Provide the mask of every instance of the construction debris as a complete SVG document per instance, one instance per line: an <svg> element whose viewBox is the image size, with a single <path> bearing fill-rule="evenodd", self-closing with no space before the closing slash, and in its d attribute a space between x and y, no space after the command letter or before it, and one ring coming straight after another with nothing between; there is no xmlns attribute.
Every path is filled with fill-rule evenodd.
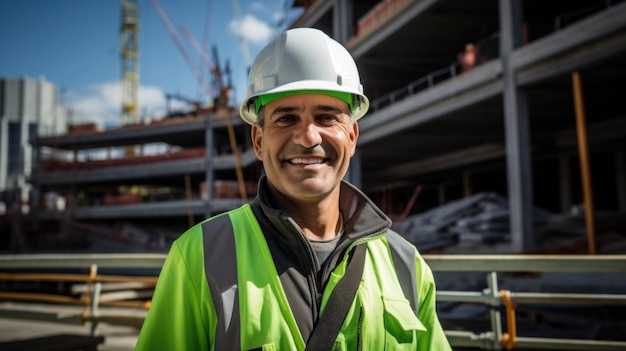
<svg viewBox="0 0 626 351"><path fill-rule="evenodd" d="M447 248L454 246L469 249L475 247L484 247L504 243L510 243L511 239L508 203L506 199L493 192L483 192L469 197L454 201L413 216L409 216L398 228L398 232L408 240L417 246L421 252L430 252ZM545 210L533 209L534 228L538 230L545 226L553 215Z"/></svg>

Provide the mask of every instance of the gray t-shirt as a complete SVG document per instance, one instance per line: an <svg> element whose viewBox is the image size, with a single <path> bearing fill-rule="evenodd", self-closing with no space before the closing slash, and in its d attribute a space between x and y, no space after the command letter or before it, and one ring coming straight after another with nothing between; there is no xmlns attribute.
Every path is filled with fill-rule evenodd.
<svg viewBox="0 0 626 351"><path fill-rule="evenodd" d="M343 234L343 230L335 237L331 239L327 240L318 241L309 239L309 242L313 250L316 254L321 266L326 260L334 250L337 246Z"/></svg>

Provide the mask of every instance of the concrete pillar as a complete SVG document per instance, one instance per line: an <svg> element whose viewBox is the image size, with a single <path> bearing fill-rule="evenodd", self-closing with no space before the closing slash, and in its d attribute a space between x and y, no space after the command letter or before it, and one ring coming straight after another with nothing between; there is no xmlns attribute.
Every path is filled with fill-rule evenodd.
<svg viewBox="0 0 626 351"><path fill-rule="evenodd" d="M443 205L446 201L446 188L445 184L439 184L438 187L438 201L439 205Z"/></svg>
<svg viewBox="0 0 626 351"><path fill-rule="evenodd" d="M8 122L8 118L0 114L0 195L4 193L7 189L8 169L8 149L9 143ZM7 210L7 203L0 201L0 216L6 214Z"/></svg>
<svg viewBox="0 0 626 351"><path fill-rule="evenodd" d="M206 199L204 200L205 208L205 218L209 218L212 214L213 189L214 177L214 167L212 159L216 154L214 148L214 134L212 122L211 115L205 115L205 137L206 159L205 179L206 185Z"/></svg>
<svg viewBox="0 0 626 351"><path fill-rule="evenodd" d="M558 156L559 191L560 199L560 210L564 213L569 212L572 203L571 196L571 187L570 164L570 158L568 154L564 153Z"/></svg>
<svg viewBox="0 0 626 351"><path fill-rule="evenodd" d="M353 24L354 13L353 12L354 5L352 0L334 0L333 23L333 36L339 43L345 44L348 39L352 37L354 33Z"/></svg>
<svg viewBox="0 0 626 351"><path fill-rule="evenodd" d="M517 252L531 249L534 245L534 236L532 222L532 173L530 157L529 136L529 118L526 92L518 87L515 78L515 73L510 61L512 52L523 43L522 0L499 0L500 28L500 56L503 67L503 84L505 131L507 159L508 189L512 251Z"/></svg>
<svg viewBox="0 0 626 351"><path fill-rule="evenodd" d="M471 183L471 174L469 171L465 171L462 173L462 177L463 191L464 197L469 197L473 195L473 191Z"/></svg>
<svg viewBox="0 0 626 351"><path fill-rule="evenodd" d="M616 186L618 199L618 212L626 212L626 149L623 145L621 148L617 149L615 153L616 173Z"/></svg>

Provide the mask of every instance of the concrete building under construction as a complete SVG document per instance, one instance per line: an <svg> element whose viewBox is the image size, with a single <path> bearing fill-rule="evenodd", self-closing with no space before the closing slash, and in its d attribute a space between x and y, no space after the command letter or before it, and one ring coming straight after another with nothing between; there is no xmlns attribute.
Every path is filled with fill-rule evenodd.
<svg viewBox="0 0 626 351"><path fill-rule="evenodd" d="M399 230L415 216L451 202L487 193L502 197L505 220L499 228L506 233L498 252L535 251L542 234L537 229L537 209L554 214L569 214L578 209L574 230L586 232L588 249L596 252L594 230L624 228L626 207L626 109L621 101L626 61L626 5L623 1L575 0L566 3L482 0L476 1L444 0L329 1L294 1L305 10L291 27L318 27L344 44L356 59L371 107L367 116L360 121L359 148L346 178L362 188L396 221ZM32 144L40 153L27 182L34 188L29 214L23 214L21 226L4 225L5 237L19 238L30 249L120 249L119 242L140 250L163 249L191 223L237 206L254 196L256 182L263 172L249 145L249 127L238 118L236 109L198 110L182 116L166 116L156 123L127 125L118 129L102 131L92 126L73 126L66 135L37 137ZM138 150L130 157L112 157L115 147ZM159 143L161 153L144 152Z"/></svg>
<svg viewBox="0 0 626 351"><path fill-rule="evenodd" d="M624 312L626 259L626 108L623 104L626 54L626 1L573 0L568 2L507 0L294 0L293 5L304 10L291 27L317 27L343 43L354 56L371 106L368 115L359 121L359 145L346 178L364 190L395 223L394 229L417 246L437 279L437 310L454 350L497 349L622 350L626 344ZM237 108L222 105L206 108L194 103L192 112L170 113L150 123L128 123L117 129L101 130L95 125L74 125L52 134L34 133L35 127L17 120L17 110L30 108L19 95L21 83L3 81L0 87L0 191L6 210L0 218L1 249L0 265L4 270L61 268L85 272L88 295L71 296L81 310L59 313L57 299L48 314L27 304L20 312L16 294L7 294L0 314L67 322L72 317L79 323L92 322L92 335L98 322L142 323L156 277L144 280L140 289L123 291L134 301L114 301L115 291L100 291L95 274L100 270L159 271L169 245L190 225L243 204L255 196L257 180L264 172L252 149L249 126L239 118ZM32 149L32 167L11 168L9 163ZM131 314L106 315L106 306L134 306ZM4 275L5 288L25 284L17 275ZM140 283L137 277L115 277L127 285ZM64 254L42 255L13 255L13 253L53 252ZM68 252L104 253L100 255L73 255ZM62 282L50 283L59 291Z"/></svg>

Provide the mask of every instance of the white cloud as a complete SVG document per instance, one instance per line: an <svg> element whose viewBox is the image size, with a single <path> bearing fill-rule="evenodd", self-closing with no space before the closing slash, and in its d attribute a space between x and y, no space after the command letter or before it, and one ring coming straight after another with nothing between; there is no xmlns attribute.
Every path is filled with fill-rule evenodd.
<svg viewBox="0 0 626 351"><path fill-rule="evenodd" d="M269 28L274 27L278 24L284 23L286 16L284 10L277 7L285 7L287 4L278 4L278 3L273 6L267 6L269 4L258 1L256 1L251 3L248 7L250 11L255 13L261 17L271 18L273 20L272 24L268 26Z"/></svg>
<svg viewBox="0 0 626 351"><path fill-rule="evenodd" d="M247 40L254 44L265 44L270 40L274 32L268 24L259 20L255 17L251 15L247 15L239 20L232 20L229 25L230 30L238 36L243 36Z"/></svg>
<svg viewBox="0 0 626 351"><path fill-rule="evenodd" d="M93 122L103 125L109 124L115 118L112 116L116 116L119 124L119 120L120 102L121 100L119 87L119 83L105 83L101 84L88 86L84 93L72 93L68 98L68 105L73 112L70 123L75 124Z"/></svg>
<svg viewBox="0 0 626 351"><path fill-rule="evenodd" d="M159 88L152 86L144 86L139 88L138 94L139 116L146 118L160 118L165 115L166 103L165 95L163 91Z"/></svg>
<svg viewBox="0 0 626 351"><path fill-rule="evenodd" d="M69 96L69 106L73 111L73 115L70 121L71 124L88 123L96 123L102 127L115 127L121 125L121 82L108 82L89 86L84 93L80 94L74 93ZM161 118L165 116L166 110L166 100L165 95L160 88L152 86L140 86L138 92L138 112L140 119L147 118ZM179 108L182 106L172 106L172 108ZM173 104L180 103L173 100Z"/></svg>

